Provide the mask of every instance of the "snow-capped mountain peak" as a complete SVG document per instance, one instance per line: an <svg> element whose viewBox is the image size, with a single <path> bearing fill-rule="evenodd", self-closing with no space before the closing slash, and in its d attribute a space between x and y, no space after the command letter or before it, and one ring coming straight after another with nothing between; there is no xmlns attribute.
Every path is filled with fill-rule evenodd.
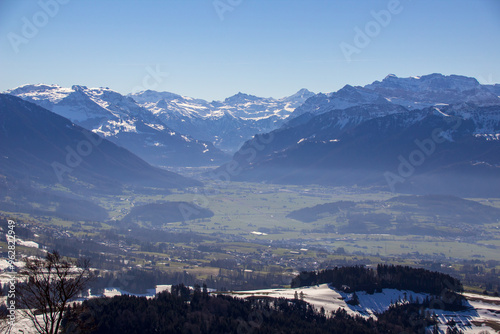
<svg viewBox="0 0 500 334"><path fill-rule="evenodd" d="M226 104L236 105L237 104L244 104L249 102L253 102L265 100L265 98L258 97L253 95L246 94L239 92L238 93L232 96L225 99L224 102Z"/></svg>
<svg viewBox="0 0 500 334"><path fill-rule="evenodd" d="M350 85L346 85L338 91L327 94L318 94L307 99L305 103L299 107L293 112L294 116L299 116L305 113L309 113L313 115L318 115L333 110L337 109L341 110L356 106L378 104L387 105L391 103L381 95L376 92L371 91L361 87L354 87Z"/></svg>
<svg viewBox="0 0 500 334"><path fill-rule="evenodd" d="M365 88L372 89L379 87L398 89L405 89L415 91L438 89L444 89L460 91L466 91L479 88L481 86L475 78L456 75L447 76L437 73L421 76L416 76L405 78L400 78L393 74L387 76L381 81L376 81L370 85L366 85Z"/></svg>
<svg viewBox="0 0 500 334"><path fill-rule="evenodd" d="M153 103L157 102L161 100L169 101L176 100L184 100L184 98L180 95L168 92L159 92L151 90L143 91L127 95L135 100L139 104L148 103Z"/></svg>
<svg viewBox="0 0 500 334"><path fill-rule="evenodd" d="M300 121L334 110L349 110L353 115L345 114L346 120L356 116L355 110L365 110L368 115L387 115L400 110L421 110L431 107L439 108L464 103L482 107L500 106L500 85L482 85L474 78L456 75L434 74L401 78L391 73L383 79L362 87L347 85L335 92L314 94L306 89L301 89L293 95L277 99L260 97L240 92L221 101L207 101L173 93L148 90L124 96L108 88L90 88L78 85L66 88L55 85L46 85L42 84L21 86L6 92L42 106L106 136L112 136L120 132L136 132L156 130L168 127L172 133L183 133L202 140L208 141L227 151L236 151L245 140L252 138L256 134L277 129L287 121L293 119ZM148 125L138 126L138 120Z"/></svg>
<svg viewBox="0 0 500 334"><path fill-rule="evenodd" d="M132 100L127 99L120 94L108 88L90 88L80 85L74 85L70 88L66 88L55 85L49 85L40 84L36 85L26 85L6 91L5 93L17 96L25 100L38 104L67 118L75 122L85 122L100 118L117 119L127 116L139 116L147 118L150 113L140 107Z"/></svg>
<svg viewBox="0 0 500 334"><path fill-rule="evenodd" d="M302 103L309 98L315 95L314 93L304 88L302 88L296 93L290 96L282 98L281 100L285 102L295 103L297 102Z"/></svg>

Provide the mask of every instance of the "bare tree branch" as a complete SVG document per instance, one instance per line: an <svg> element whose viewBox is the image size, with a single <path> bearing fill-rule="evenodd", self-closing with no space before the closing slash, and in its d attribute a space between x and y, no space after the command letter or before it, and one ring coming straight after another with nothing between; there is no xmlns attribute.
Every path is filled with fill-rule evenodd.
<svg viewBox="0 0 500 334"><path fill-rule="evenodd" d="M27 277L27 282L19 284L19 292L18 296L20 305L23 309L24 313L32 322L38 333L45 334L55 334L59 332L61 322L70 302L74 299L82 292L93 277L88 260L76 260L76 261L64 259L56 250L51 253L47 253L46 259L36 259L28 258L24 259L25 267L21 273Z"/></svg>

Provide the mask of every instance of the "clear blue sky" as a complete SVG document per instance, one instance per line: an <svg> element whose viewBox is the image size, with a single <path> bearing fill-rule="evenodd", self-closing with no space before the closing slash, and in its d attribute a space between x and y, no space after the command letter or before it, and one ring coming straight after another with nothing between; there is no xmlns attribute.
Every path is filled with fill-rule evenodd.
<svg viewBox="0 0 500 334"><path fill-rule="evenodd" d="M44 12L38 1L0 0L0 91L28 83L52 83L67 86L78 84L93 87L107 86L124 94L143 87L211 100L223 99L240 91L264 97L281 97L290 95L304 87L318 93L336 91L346 84L363 85L383 78L390 72L402 77L433 73L458 74L476 77L483 83L500 82L500 0L401 0L394 13L382 23L377 23L371 13L387 9L392 1L358 0L183 0L145 1L67 0L56 10L52 7ZM364 34L368 28L370 41L355 39L357 26ZM341 47L347 45L357 48L348 61ZM160 75L156 80L148 73L156 68L167 75ZM231 10L217 13L216 4L229 6ZM28 24L34 24L37 32L27 29ZM40 0L48 4L58 0Z"/></svg>

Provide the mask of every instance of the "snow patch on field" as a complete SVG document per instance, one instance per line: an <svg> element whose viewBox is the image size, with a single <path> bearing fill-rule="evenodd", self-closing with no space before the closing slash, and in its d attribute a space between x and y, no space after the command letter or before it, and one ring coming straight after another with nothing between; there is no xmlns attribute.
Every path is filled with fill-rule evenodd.
<svg viewBox="0 0 500 334"><path fill-rule="evenodd" d="M384 289L379 293L369 294L364 291L356 292L359 301L359 305L349 306L352 310L357 312L364 316L371 316L375 317L375 313L381 313L387 310L389 307L397 302L406 302L410 300L417 301L417 299L422 302L430 294L421 293L417 293L408 290ZM345 300L350 300L354 293L347 293L339 292Z"/></svg>
<svg viewBox="0 0 500 334"><path fill-rule="evenodd" d="M404 291L393 289L385 289L380 293L375 293L371 295L363 291L357 293L360 304L356 306L349 305L345 302L351 299L353 294L341 292L326 284L312 286L286 289L271 289L235 292L227 293L233 296L243 298L259 296L265 297L295 299L295 291L299 296L302 292L304 300L314 306L318 311L323 307L327 313L338 310L340 308L344 309L351 315L361 315L365 317L373 316L376 313L384 312L392 304L399 300L410 299L410 295L413 300L417 299L422 300L429 294L415 293L411 291Z"/></svg>
<svg viewBox="0 0 500 334"><path fill-rule="evenodd" d="M144 294L136 294L128 292L119 288L107 288L105 289L104 290L104 296L112 298L112 297L124 295L131 295L139 297L147 297L151 298L155 296L156 294L156 289L147 289L147 292ZM96 296L91 296L94 297L98 297Z"/></svg>
<svg viewBox="0 0 500 334"><path fill-rule="evenodd" d="M16 240L17 245L23 246L26 247L35 248L39 248L39 244L35 242L31 241L26 241L19 239Z"/></svg>
<svg viewBox="0 0 500 334"><path fill-rule="evenodd" d="M238 298L259 297L295 299L295 293L300 297L302 291L303 300L314 306L318 311L323 307L327 314L342 308L352 316L375 317L375 314L386 311L390 305L398 301L405 302L405 300L422 301L428 294L415 292L406 290L384 289L379 293L369 294L363 291L356 292L360 305L350 305L345 302L352 298L353 293L345 293L337 290L327 284L296 288L270 289L233 292L228 292L227 294ZM471 306L470 310L455 312L431 309L430 312L435 313L440 323L440 329L444 334L446 330L446 323L453 319L464 333L485 333L484 330L494 334L496 332L487 325L495 322L500 327L500 298L471 294L465 294Z"/></svg>

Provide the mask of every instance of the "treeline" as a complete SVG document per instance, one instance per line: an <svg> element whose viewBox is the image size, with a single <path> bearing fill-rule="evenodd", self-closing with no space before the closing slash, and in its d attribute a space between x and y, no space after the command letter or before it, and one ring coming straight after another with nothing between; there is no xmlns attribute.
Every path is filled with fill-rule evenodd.
<svg viewBox="0 0 500 334"><path fill-rule="evenodd" d="M369 268L362 266L338 267L331 269L322 270L317 272L304 272L293 278L291 284L292 288L304 286L308 286L327 283L332 285L335 288L346 292L365 291L370 294L380 291L385 288L389 288L403 290L409 290L419 293L427 293L440 298L447 308L460 308L464 299L460 293L464 290L460 281L446 274L430 271L425 269L391 265L379 264L376 269Z"/></svg>
<svg viewBox="0 0 500 334"><path fill-rule="evenodd" d="M293 333L299 334L304 333L340 333L346 334L355 333L380 333L423 332L426 327L435 325L436 321L430 314L407 306L391 308L377 320L350 316L343 308L327 316L324 309L317 311L309 304L300 300L272 299L239 299L224 295L211 296L205 286L202 290L198 285L193 291L182 285L172 287L172 293L164 292L151 299L143 297L121 296L110 298L97 298L85 301L80 305L76 305L67 313L63 323L63 333L125 334L142 333Z"/></svg>

